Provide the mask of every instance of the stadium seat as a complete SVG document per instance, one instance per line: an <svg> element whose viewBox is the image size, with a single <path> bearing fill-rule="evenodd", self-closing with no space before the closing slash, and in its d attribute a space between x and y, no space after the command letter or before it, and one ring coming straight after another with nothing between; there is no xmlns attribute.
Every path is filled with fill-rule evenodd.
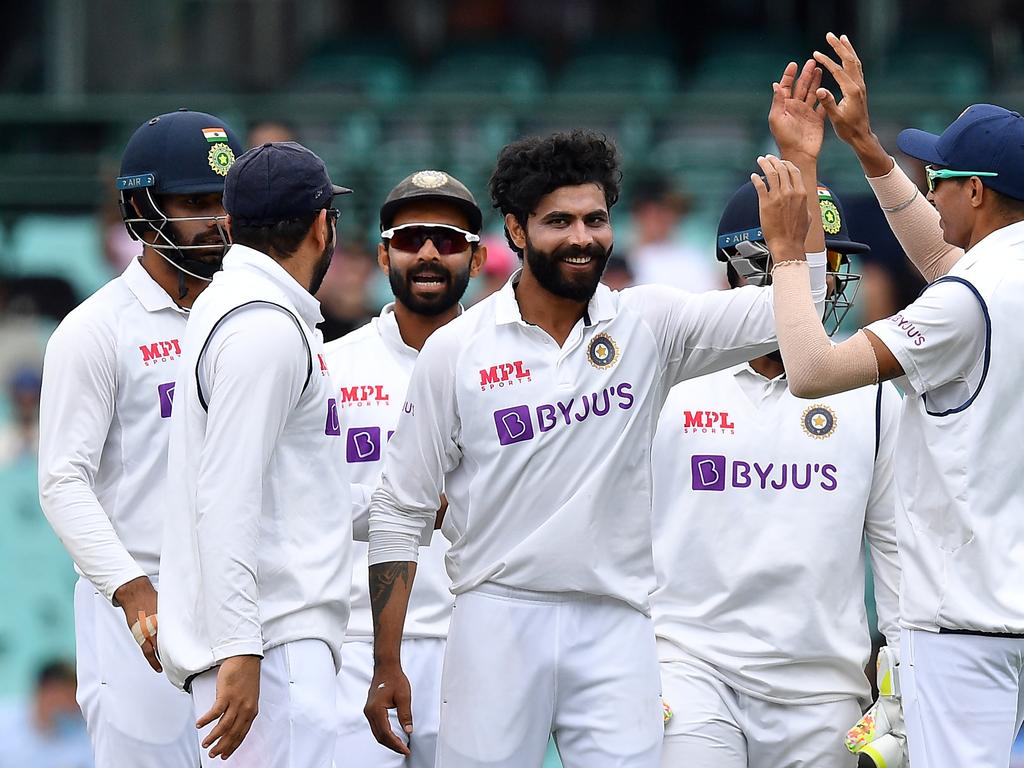
<svg viewBox="0 0 1024 768"><path fill-rule="evenodd" d="M295 77L294 88L307 91L329 91L333 93L363 96L377 102L390 103L407 92L410 80L408 67L405 61L391 52L394 47L392 42L363 40L359 41L344 41L311 55Z"/></svg>
<svg viewBox="0 0 1024 768"><path fill-rule="evenodd" d="M112 270L104 260L97 218L90 216L45 215L27 215L16 221L11 233L8 268L14 276L54 276L63 278L70 282L79 298L83 299L100 287L112 277Z"/></svg>

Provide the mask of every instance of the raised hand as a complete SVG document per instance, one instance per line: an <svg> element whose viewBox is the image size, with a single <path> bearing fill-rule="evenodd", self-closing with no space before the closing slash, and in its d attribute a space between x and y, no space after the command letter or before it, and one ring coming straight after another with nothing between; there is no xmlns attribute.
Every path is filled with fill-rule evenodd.
<svg viewBox="0 0 1024 768"><path fill-rule="evenodd" d="M791 61L786 67L779 81L773 84L773 96L768 118L769 127L784 159L795 160L800 157L817 158L821 148L824 131L824 112L816 107L817 98L815 94L821 83L822 71L811 58L805 63L797 78L798 65Z"/></svg>
<svg viewBox="0 0 1024 768"><path fill-rule="evenodd" d="M751 180L757 192L759 203L760 221L766 244L772 254L775 264L788 260L805 260L804 245L809 227L810 219L807 204L807 195L800 170L791 162L768 155L759 157L757 161L764 175L752 174Z"/></svg>

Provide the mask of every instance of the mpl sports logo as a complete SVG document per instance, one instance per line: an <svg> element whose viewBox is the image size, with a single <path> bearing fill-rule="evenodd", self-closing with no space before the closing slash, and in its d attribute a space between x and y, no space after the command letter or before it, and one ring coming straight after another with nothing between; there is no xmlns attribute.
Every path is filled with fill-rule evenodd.
<svg viewBox="0 0 1024 768"><path fill-rule="evenodd" d="M508 387L532 381L531 372L520 359L495 365L479 370L481 391L486 391L490 389Z"/></svg>
<svg viewBox="0 0 1024 768"><path fill-rule="evenodd" d="M141 345L139 347L144 365L148 367L151 364L163 363L175 359L181 355L181 348L178 338L169 340L159 341Z"/></svg>
<svg viewBox="0 0 1024 768"><path fill-rule="evenodd" d="M497 437L500 445L509 445L530 440L539 434L549 432L557 427L566 428L593 418L600 418L618 410L627 411L633 407L635 400L630 382L623 383L606 387L600 391L563 401L535 406L523 405L497 410L493 414Z"/></svg>
<svg viewBox="0 0 1024 768"><path fill-rule="evenodd" d="M684 413L683 434L735 434L735 425L727 412L723 412L707 410L700 410L694 411L686 410Z"/></svg>
<svg viewBox="0 0 1024 768"><path fill-rule="evenodd" d="M835 491L838 486L838 468L832 464L804 463L760 463L756 461L729 460L723 455L698 455L691 456L692 490L697 491L713 491L722 492L729 488L741 489L752 488L764 491L790 489L803 490L813 487L828 492Z"/></svg>
<svg viewBox="0 0 1024 768"><path fill-rule="evenodd" d="M368 407L386 404L390 402L390 398L383 385L357 385L349 387L340 387L339 390L341 407Z"/></svg>

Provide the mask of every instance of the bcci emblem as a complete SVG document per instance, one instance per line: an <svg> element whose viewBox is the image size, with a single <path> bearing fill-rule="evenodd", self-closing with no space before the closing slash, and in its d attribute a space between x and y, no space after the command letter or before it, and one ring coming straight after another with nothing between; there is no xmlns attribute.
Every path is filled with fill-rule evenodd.
<svg viewBox="0 0 1024 768"><path fill-rule="evenodd" d="M816 439L826 439L834 433L838 420L833 410L826 405L813 405L804 411L802 417L802 426L806 434Z"/></svg>
<svg viewBox="0 0 1024 768"><path fill-rule="evenodd" d="M428 189L435 189L443 186L448 183L448 177L444 172L432 170L426 170L415 173L411 179L411 183L416 187Z"/></svg>
<svg viewBox="0 0 1024 768"><path fill-rule="evenodd" d="M824 232L829 235L837 235L841 229L841 218L837 207L832 200L821 198L819 202L821 212L822 224Z"/></svg>
<svg viewBox="0 0 1024 768"><path fill-rule="evenodd" d="M208 155L208 160L210 168L217 174L225 177L235 160L235 156L230 146L224 143L216 143L211 146Z"/></svg>
<svg viewBox="0 0 1024 768"><path fill-rule="evenodd" d="M589 361L594 368L605 369L612 367L616 363L619 351L617 346L611 337L605 333L601 333L594 336L589 343L587 352Z"/></svg>

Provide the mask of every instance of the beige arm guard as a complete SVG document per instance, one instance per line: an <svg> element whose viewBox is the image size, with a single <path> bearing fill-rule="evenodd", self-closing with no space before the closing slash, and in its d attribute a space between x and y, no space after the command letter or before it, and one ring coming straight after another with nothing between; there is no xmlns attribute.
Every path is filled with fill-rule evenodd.
<svg viewBox="0 0 1024 768"><path fill-rule="evenodd" d="M892 230L906 254L929 283L946 274L963 255L963 250L945 242L939 222L939 214L921 193L913 182L894 161L893 169L884 176L867 178Z"/></svg>
<svg viewBox="0 0 1024 768"><path fill-rule="evenodd" d="M793 260L776 264L773 273L773 298L777 335L784 362L789 389L796 397L815 398L878 383L878 364L870 342L862 330L843 343L834 345L827 335L811 301L807 261Z"/></svg>

